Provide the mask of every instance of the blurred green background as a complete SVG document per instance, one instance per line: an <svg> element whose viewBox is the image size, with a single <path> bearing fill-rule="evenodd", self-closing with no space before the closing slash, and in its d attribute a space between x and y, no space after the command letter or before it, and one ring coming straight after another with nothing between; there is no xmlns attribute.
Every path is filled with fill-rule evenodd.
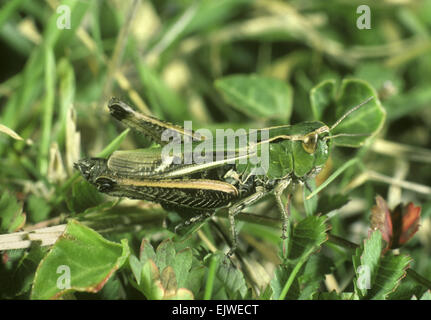
<svg viewBox="0 0 431 320"><path fill-rule="evenodd" d="M331 221L334 233L358 243L367 235L370 209L379 193L393 207L402 201L422 206L422 225L418 235L408 244L408 252L414 259L415 270L430 278L431 234L431 4L431 0L331 1L306 0L290 1L263 0L167 1L110 1L0 0L0 176L0 193L14 196L23 207L28 225L76 214L98 204L99 198L84 199L75 204L73 198L79 191L71 187L78 179L72 163L85 156L96 156L125 129L108 115L106 105L110 97L115 96L129 102L142 112L179 124L184 120L193 120L193 127L220 128L247 126L253 128L312 120L309 91L323 80L334 79L338 83L345 78L358 78L369 82L377 91L387 114L386 123L379 135L361 150L336 148L327 167L326 176L355 155L360 157L363 166L352 168L328 188L328 193L347 193L352 200ZM253 117L231 107L213 84L217 79L234 74L258 74L283 80L291 89L292 112L290 119ZM150 146L146 138L130 132L120 145L121 150ZM359 29L357 7L364 4L371 8L371 29ZM302 196L295 196L293 209L301 214ZM251 224L244 227L244 232L252 236L261 233ZM127 204L136 210L146 205L136 201ZM23 226L23 220L15 224L16 230ZM140 237L129 235L137 244ZM249 239L249 247L258 246ZM21 136L20 141L10 130Z"/></svg>

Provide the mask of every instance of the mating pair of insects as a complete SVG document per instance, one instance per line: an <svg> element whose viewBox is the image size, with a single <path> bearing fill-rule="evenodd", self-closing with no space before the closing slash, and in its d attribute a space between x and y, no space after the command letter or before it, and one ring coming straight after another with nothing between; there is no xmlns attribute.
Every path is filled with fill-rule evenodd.
<svg viewBox="0 0 431 320"><path fill-rule="evenodd" d="M288 204L283 203L282 194L287 188L289 195L296 184L305 183L319 172L329 158L331 139L340 136L355 136L355 134L342 133L335 135L331 133L347 116L374 98L373 95L345 113L331 127L319 121L311 121L290 125L284 125L262 129L267 133L258 135L254 143L236 147L232 150L216 148L215 153L222 153L224 157L203 163L188 163L184 161L172 161L176 158L183 160L188 156L184 150L173 157L171 152L168 162L162 149L169 143L161 137L168 131L180 138L180 143L184 145L186 141L192 141L191 153L205 137L179 126L139 113L125 103L115 98L111 99L108 105L111 115L125 125L142 133L157 143L158 147L128 151L116 151L108 159L98 158L83 159L74 164L87 181L94 185L101 192L113 196L147 200L161 204L166 209L176 211L186 218L185 224L204 220L213 215L219 208L227 208L232 238L232 244L228 255L234 254L237 246L237 232L235 226L235 216L246 207L251 205L268 194L273 194L282 218L282 238L285 239L288 231ZM264 173L256 174L256 164L251 158L266 149L269 157L268 165Z"/></svg>

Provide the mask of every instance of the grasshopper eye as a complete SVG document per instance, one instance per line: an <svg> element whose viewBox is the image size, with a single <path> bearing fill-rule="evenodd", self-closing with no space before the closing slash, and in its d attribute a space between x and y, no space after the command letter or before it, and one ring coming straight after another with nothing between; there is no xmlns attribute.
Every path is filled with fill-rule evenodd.
<svg viewBox="0 0 431 320"><path fill-rule="evenodd" d="M318 134L316 133L312 134L310 134L305 137L302 143L302 145L304 149L307 153L312 154L315 152L317 146Z"/></svg>
<svg viewBox="0 0 431 320"><path fill-rule="evenodd" d="M115 180L112 179L108 177L98 177L95 181L95 183L97 187L100 192L108 192L112 190L116 183Z"/></svg>

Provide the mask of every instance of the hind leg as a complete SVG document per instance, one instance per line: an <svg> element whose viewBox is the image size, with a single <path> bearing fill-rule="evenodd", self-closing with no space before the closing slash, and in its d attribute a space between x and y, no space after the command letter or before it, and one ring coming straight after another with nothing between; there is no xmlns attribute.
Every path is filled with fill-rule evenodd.
<svg viewBox="0 0 431 320"><path fill-rule="evenodd" d="M235 226L235 216L242 210L246 207L256 202L266 195L267 191L263 188L259 188L255 193L235 203L230 207L228 212L229 216L230 227L232 238L232 245L230 249L227 254L229 257L233 255L236 250L237 246L238 237L237 232Z"/></svg>
<svg viewBox="0 0 431 320"><path fill-rule="evenodd" d="M191 218L190 218L183 222L179 224L175 227L175 232L179 231L179 229L195 224L204 222L206 220L214 215L214 212L206 211L205 211Z"/></svg>

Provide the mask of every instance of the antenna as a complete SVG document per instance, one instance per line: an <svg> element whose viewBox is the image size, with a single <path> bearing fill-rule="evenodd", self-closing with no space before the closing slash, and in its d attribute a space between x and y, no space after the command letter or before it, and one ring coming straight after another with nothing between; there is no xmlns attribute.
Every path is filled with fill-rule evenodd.
<svg viewBox="0 0 431 320"><path fill-rule="evenodd" d="M366 100L362 102L358 105L354 107L348 111L340 118L331 126L330 131L331 131L336 127L348 116L353 112L360 108L360 107L364 105L374 98L374 96L371 96L366 99Z"/></svg>
<svg viewBox="0 0 431 320"><path fill-rule="evenodd" d="M324 137L323 140L327 140L340 137L355 137L366 136L370 136L371 134L364 133L366 134L359 133L355 134L355 133L348 134L350 133L341 133L336 135L328 136Z"/></svg>

